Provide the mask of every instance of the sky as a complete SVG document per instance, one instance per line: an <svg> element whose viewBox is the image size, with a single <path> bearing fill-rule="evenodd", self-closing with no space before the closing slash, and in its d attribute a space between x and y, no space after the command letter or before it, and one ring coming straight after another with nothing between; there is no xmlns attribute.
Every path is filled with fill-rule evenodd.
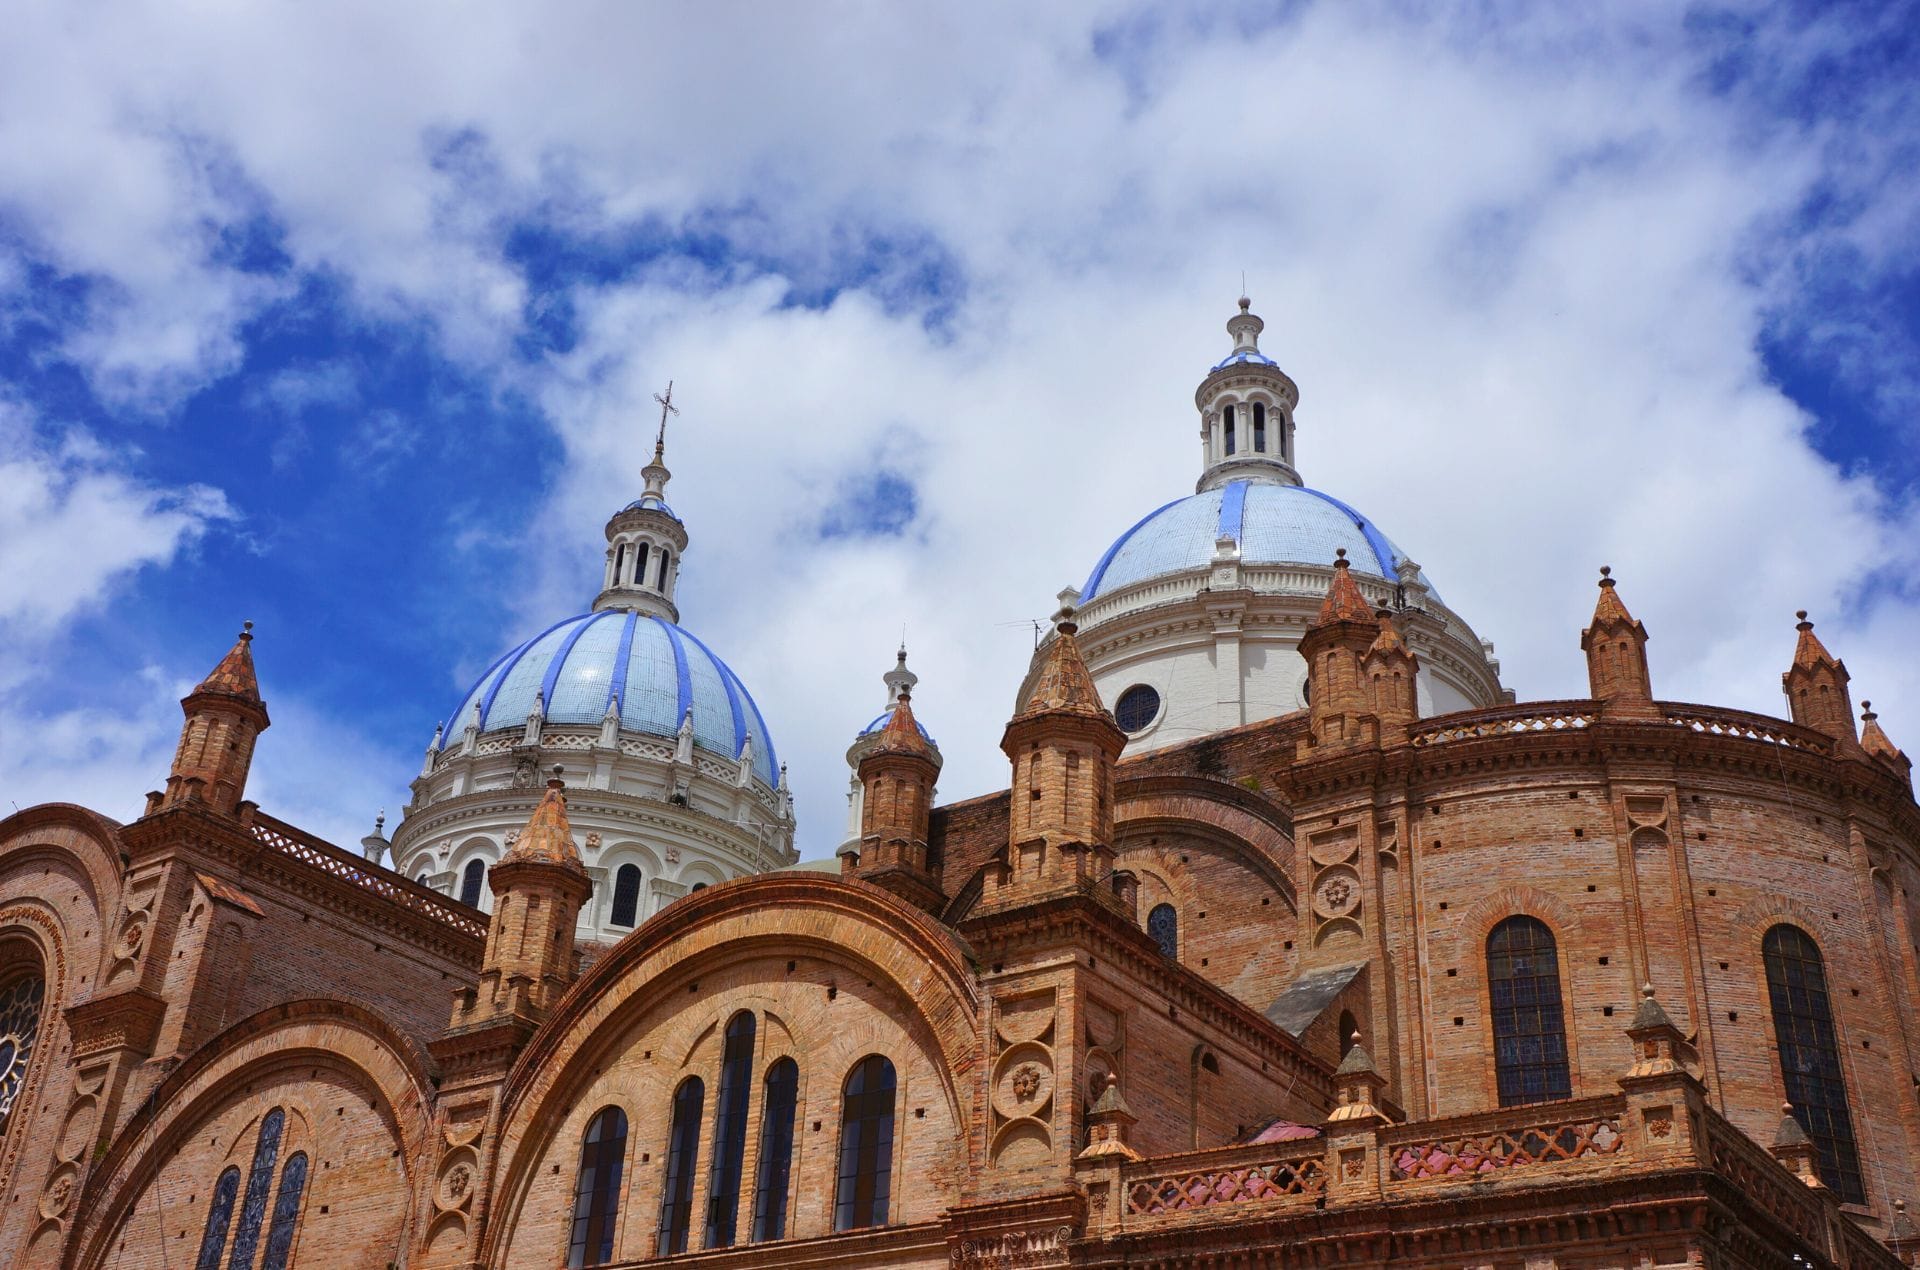
<svg viewBox="0 0 1920 1270"><path fill-rule="evenodd" d="M348 844L402 805L433 730L496 655L593 599L609 513L637 495L655 424L651 394L674 381L670 499L692 536L680 579L681 620L747 682L791 771L804 854L827 855L843 829L846 744L876 710L903 629L920 682L915 712L942 744L946 800L1005 785L998 740L1042 619L1120 532L1198 477L1192 389L1221 355L1242 279L1267 327L1261 344L1301 386L1297 447L1304 478L1372 516L1496 650L1522 700L1585 695L1579 640L1603 562L1648 630L1656 695L1780 714L1796 609L1807 608L1896 743L1920 747L1920 437L1920 27L1905 4L1376 3L742 4L19 4L0 43L0 807L69 800L130 820L167 772L185 694L249 621L271 715L248 791L271 813Z"/></svg>

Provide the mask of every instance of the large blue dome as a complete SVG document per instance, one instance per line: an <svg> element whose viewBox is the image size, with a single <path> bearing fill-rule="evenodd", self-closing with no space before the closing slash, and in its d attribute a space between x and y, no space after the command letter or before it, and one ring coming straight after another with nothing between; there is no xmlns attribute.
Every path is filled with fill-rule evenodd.
<svg viewBox="0 0 1920 1270"><path fill-rule="evenodd" d="M1148 579L1205 568L1214 557L1216 540L1224 535L1239 544L1242 564L1260 565L1289 563L1331 566L1341 547L1355 569L1393 581L1406 555L1366 518L1346 504L1326 494L1304 487L1242 480L1169 503L1145 517L1114 542L1093 569L1082 592L1081 603Z"/></svg>
<svg viewBox="0 0 1920 1270"><path fill-rule="evenodd" d="M458 733L477 719L482 730L522 725L534 707L537 692L545 703L545 719L552 724L599 724L612 700L619 699L622 728L672 739L691 706L695 745L734 760L751 737L755 774L769 786L776 784L777 758L762 716L747 689L733 671L692 634L663 619L618 609L568 617L498 659L463 698L448 722L448 733Z"/></svg>

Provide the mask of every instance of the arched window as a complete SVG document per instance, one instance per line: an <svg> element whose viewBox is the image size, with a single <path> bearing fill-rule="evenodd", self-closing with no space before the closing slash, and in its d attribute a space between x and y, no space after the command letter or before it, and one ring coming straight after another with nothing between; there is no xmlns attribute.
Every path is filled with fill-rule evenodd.
<svg viewBox="0 0 1920 1270"><path fill-rule="evenodd" d="M44 993L44 981L38 977L25 977L14 981L0 996L0 1118L8 1115L20 1091L38 1039Z"/></svg>
<svg viewBox="0 0 1920 1270"><path fill-rule="evenodd" d="M624 573L627 548L623 542L616 547L612 584L616 586L622 585L625 580Z"/></svg>
<svg viewBox="0 0 1920 1270"><path fill-rule="evenodd" d="M418 885L424 886L428 886L431 875L431 870L422 870L415 879Z"/></svg>
<svg viewBox="0 0 1920 1270"><path fill-rule="evenodd" d="M610 1105L599 1110L590 1121L583 1136L571 1227L567 1266L573 1270L612 1261L627 1136L627 1119L622 1109Z"/></svg>
<svg viewBox="0 0 1920 1270"><path fill-rule="evenodd" d="M1224 408L1223 442L1224 454L1229 456L1234 454L1236 450L1236 406L1229 405Z"/></svg>
<svg viewBox="0 0 1920 1270"><path fill-rule="evenodd" d="M1821 957L1813 940L1800 928L1782 923L1767 930L1762 943L1777 1049L1787 1096L1793 1114L1815 1146L1818 1176L1843 1203L1866 1203Z"/></svg>
<svg viewBox="0 0 1920 1270"><path fill-rule="evenodd" d="M1163 903L1154 907L1148 915L1147 932L1159 946L1161 953L1170 959L1178 959L1178 915L1174 905Z"/></svg>
<svg viewBox="0 0 1920 1270"><path fill-rule="evenodd" d="M664 592L667 588L668 577L670 564L670 552L664 547L659 550L659 561L656 588Z"/></svg>
<svg viewBox="0 0 1920 1270"><path fill-rule="evenodd" d="M308 1156L298 1152L289 1157L281 1173L281 1179L275 1202L262 1270L286 1270L308 1171Z"/></svg>
<svg viewBox="0 0 1920 1270"><path fill-rule="evenodd" d="M1535 918L1517 915L1500 922L1487 937L1487 963L1499 1098L1502 1107L1567 1098L1571 1093L1555 939L1547 926Z"/></svg>
<svg viewBox="0 0 1920 1270"><path fill-rule="evenodd" d="M873 1054L858 1062L845 1082L834 1230L843 1231L885 1225L888 1219L895 1094L895 1072L890 1060Z"/></svg>
<svg viewBox="0 0 1920 1270"><path fill-rule="evenodd" d="M1252 405L1254 437L1254 451L1264 453L1266 450L1266 430L1267 414L1265 404L1257 402Z"/></svg>
<svg viewBox="0 0 1920 1270"><path fill-rule="evenodd" d="M221 1173L214 1187L199 1252L195 1264L195 1270L219 1270L221 1254L224 1250L240 1181L240 1171L237 1166L231 1166Z"/></svg>
<svg viewBox="0 0 1920 1270"><path fill-rule="evenodd" d="M1355 1035L1357 1031L1357 1021L1350 1010L1343 1010L1338 1020L1340 1056L1344 1059L1355 1043Z"/></svg>
<svg viewBox="0 0 1920 1270"><path fill-rule="evenodd" d="M637 923L637 912L642 876L637 864L624 864L617 870L610 919L612 926L634 927Z"/></svg>
<svg viewBox="0 0 1920 1270"><path fill-rule="evenodd" d="M229 1270L252 1270L273 1181L285 1116L283 1109L275 1108L263 1118L249 1172L240 1212L240 1221L228 1262Z"/></svg>
<svg viewBox="0 0 1920 1270"><path fill-rule="evenodd" d="M637 586L645 586L650 556L650 547L644 543L637 543L634 549L634 565L631 583ZM623 583L628 580L622 578Z"/></svg>
<svg viewBox="0 0 1920 1270"><path fill-rule="evenodd" d="M742 1011L734 1015L726 1027L717 1104L709 1182L709 1199L704 1248L731 1247L735 1240L738 1203L741 1184L756 1027L753 1013Z"/></svg>
<svg viewBox="0 0 1920 1270"><path fill-rule="evenodd" d="M674 1095L666 1174L662 1195L657 1244L658 1255L676 1255L686 1250L691 1217L692 1197L704 1096L704 1083L698 1076L690 1076L681 1082Z"/></svg>
<svg viewBox="0 0 1920 1270"><path fill-rule="evenodd" d="M471 907L479 907L482 887L486 872L485 860L476 857L464 866L459 897L459 902Z"/></svg>
<svg viewBox="0 0 1920 1270"><path fill-rule="evenodd" d="M696 892L706 888L708 884L704 882L695 882L690 888L690 892Z"/></svg>
<svg viewBox="0 0 1920 1270"><path fill-rule="evenodd" d="M798 1070L793 1058L782 1058L772 1065L765 1078L763 1109L752 1238L755 1242L784 1239L797 1097Z"/></svg>

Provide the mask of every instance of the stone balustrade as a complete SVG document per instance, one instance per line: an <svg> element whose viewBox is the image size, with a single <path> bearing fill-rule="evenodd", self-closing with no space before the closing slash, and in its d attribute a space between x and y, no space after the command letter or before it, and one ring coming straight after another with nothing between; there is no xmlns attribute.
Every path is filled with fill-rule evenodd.
<svg viewBox="0 0 1920 1270"><path fill-rule="evenodd" d="M1598 704L1590 700L1566 700L1528 703L1433 717L1410 729L1410 742L1415 746L1429 746L1455 741L1529 733L1543 733L1588 728L1599 718Z"/></svg>
<svg viewBox="0 0 1920 1270"><path fill-rule="evenodd" d="M256 811L249 827L252 837L264 846L298 860L326 874L377 895L396 907L445 924L478 940L486 939L487 918L473 909L382 869L370 867L364 859Z"/></svg>

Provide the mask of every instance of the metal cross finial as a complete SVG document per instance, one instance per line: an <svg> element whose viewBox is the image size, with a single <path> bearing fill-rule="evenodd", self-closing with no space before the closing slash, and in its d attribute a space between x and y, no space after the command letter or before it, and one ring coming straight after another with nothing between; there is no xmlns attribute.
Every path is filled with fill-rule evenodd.
<svg viewBox="0 0 1920 1270"><path fill-rule="evenodd" d="M656 440L656 459L664 453L664 434L669 414L676 415L681 412L672 404L673 381L670 380L664 393L653 393L653 400L661 406L661 417Z"/></svg>

